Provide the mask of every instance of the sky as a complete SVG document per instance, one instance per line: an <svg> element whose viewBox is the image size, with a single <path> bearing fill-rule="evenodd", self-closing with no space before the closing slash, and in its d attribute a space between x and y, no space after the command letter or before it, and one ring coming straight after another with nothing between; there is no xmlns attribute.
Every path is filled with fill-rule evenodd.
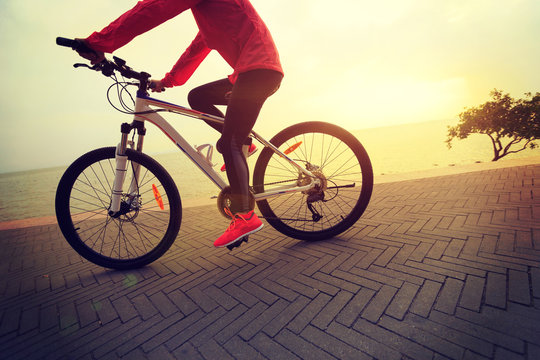
<svg viewBox="0 0 540 360"><path fill-rule="evenodd" d="M540 41L540 2L535 0L342 0L335 2L319 0L250 0L270 30L279 50L285 76L280 90L267 101L255 127L256 131L268 139L288 125L309 120L328 121L352 130L444 119L456 119L464 108L480 105L489 99L490 91L497 88L517 98L528 92L540 92ZM0 64L4 85L0 91L0 173L66 165L83 153L97 147L115 145L119 140L120 122L130 121L130 116L118 113L107 103L106 90L112 81L93 72L73 69L72 64L81 60L74 51L54 45L56 36L83 38L104 27L134 5L136 1L96 0L84 3L62 0L0 0ZM169 70L198 31L189 11L140 36L115 53L135 69L147 71L159 80ZM207 82L223 78L233 70L213 51L185 86L168 89L159 99L187 106L186 96L190 89ZM167 118L193 144L214 143L219 136L205 124L191 119L168 114ZM150 125L145 147L149 153L175 151L174 145Z"/></svg>

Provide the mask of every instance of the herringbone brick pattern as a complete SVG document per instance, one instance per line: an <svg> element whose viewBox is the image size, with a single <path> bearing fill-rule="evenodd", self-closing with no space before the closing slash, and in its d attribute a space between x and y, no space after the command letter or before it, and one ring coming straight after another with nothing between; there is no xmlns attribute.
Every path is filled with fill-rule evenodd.
<svg viewBox="0 0 540 360"><path fill-rule="evenodd" d="M540 165L536 165L377 185L369 208L357 224L341 236L327 241L309 243L287 238L268 226L234 252L212 248L212 242L227 224L214 207L185 208L180 236L171 250L156 263L136 271L122 272L105 270L83 260L65 243L56 225L0 231L1 256L0 271L0 359L297 359L540 359Z"/></svg>

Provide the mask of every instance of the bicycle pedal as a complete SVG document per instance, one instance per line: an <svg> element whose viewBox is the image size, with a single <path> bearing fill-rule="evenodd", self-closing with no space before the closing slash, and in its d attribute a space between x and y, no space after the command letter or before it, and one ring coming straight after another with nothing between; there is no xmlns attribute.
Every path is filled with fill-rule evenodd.
<svg viewBox="0 0 540 360"><path fill-rule="evenodd" d="M236 242L232 244L227 246L227 248L231 251L235 248L240 247L243 242L248 242L248 236L246 236Z"/></svg>

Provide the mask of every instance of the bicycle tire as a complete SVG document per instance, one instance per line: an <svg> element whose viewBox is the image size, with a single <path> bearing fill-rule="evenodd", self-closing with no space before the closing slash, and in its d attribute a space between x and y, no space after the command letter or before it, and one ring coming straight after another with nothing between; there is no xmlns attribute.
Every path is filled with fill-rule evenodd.
<svg viewBox="0 0 540 360"><path fill-rule="evenodd" d="M90 151L73 162L64 173L59 183L56 194L55 205L57 220L64 237L75 251L90 262L103 267L122 270L142 267L158 259L169 249L175 240L180 228L182 214L181 201L176 185L166 170L157 162L149 156L131 149L127 149L128 164L124 186L124 191L129 187L136 163L140 166L140 174L137 186L137 195L131 205L127 205L123 214L115 218L108 214L116 165L114 147L107 147ZM124 192L122 203L125 206L127 196Z"/></svg>
<svg viewBox="0 0 540 360"><path fill-rule="evenodd" d="M361 216L367 207L372 193L373 185L373 173L369 156L361 143L350 133L344 129L335 125L323 122L305 122L290 126L273 137L270 142L287 155L287 149L292 152L287 156L306 167L315 165L319 167L316 171L325 189L319 189L318 193L295 192L257 201L257 205L261 213L270 225L280 232L293 238L310 241L327 239L336 236L351 227ZM298 184L305 181L296 169L269 148L265 148L261 153L255 165L253 180L254 194L261 193L285 182ZM315 201L310 204L315 212L310 211L307 201L310 194Z"/></svg>

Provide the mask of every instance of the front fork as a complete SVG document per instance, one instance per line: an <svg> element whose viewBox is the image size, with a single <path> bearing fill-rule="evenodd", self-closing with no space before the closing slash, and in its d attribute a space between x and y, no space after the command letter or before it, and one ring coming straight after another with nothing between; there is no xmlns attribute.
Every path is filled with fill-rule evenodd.
<svg viewBox="0 0 540 360"><path fill-rule="evenodd" d="M142 153L144 138L146 130L142 121L134 121L130 124L124 122L121 127L121 140L116 149L115 156L116 165L115 174L112 191L111 202L109 209L109 215L116 218L132 210L132 202L138 198L138 189L140 170L140 164L131 162L133 176L126 197L126 203L122 205L122 199L124 194L123 187L127 171L128 157L126 153L128 146L133 149L134 143L128 140L129 135L132 130L136 129L138 136L136 150Z"/></svg>

